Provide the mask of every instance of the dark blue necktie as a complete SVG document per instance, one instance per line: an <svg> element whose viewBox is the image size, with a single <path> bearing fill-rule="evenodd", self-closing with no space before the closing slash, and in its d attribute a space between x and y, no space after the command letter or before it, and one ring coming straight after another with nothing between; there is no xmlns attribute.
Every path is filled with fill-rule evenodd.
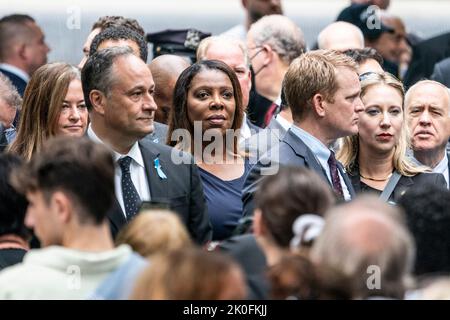
<svg viewBox="0 0 450 320"><path fill-rule="evenodd" d="M328 160L328 163L330 170L332 181L332 185L335 192L338 197L343 200L344 196L342 186L340 180L337 164L337 162L333 151L331 151L330 156Z"/></svg>
<svg viewBox="0 0 450 320"><path fill-rule="evenodd" d="M122 173L121 182L123 201L124 201L124 205L127 221L131 220L138 211L139 207L140 207L141 201L140 197L132 181L130 173L130 165L132 158L128 156L122 158L118 160Z"/></svg>

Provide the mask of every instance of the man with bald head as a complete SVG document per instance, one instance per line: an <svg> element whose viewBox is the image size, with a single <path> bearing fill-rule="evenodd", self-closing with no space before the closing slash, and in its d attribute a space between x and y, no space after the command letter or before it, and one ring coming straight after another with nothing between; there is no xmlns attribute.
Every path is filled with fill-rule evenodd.
<svg viewBox="0 0 450 320"><path fill-rule="evenodd" d="M406 227L398 209L372 196L364 196L354 201L338 206L330 210L326 215L325 223L321 233L314 243L311 253L312 260L324 271L332 271L342 277L344 288L350 290L349 295L355 299L363 299L376 296L386 298L403 299L414 262L414 244L412 236ZM341 283L335 279L329 279L331 283Z"/></svg>
<svg viewBox="0 0 450 320"><path fill-rule="evenodd" d="M162 123L167 124L170 111L172 107L173 97L173 91L177 80L179 76L184 70L190 66L190 64L185 58L175 55L170 55L168 54L159 56L152 60L149 65L155 84L155 89L154 98L158 108L155 112L155 121Z"/></svg>
<svg viewBox="0 0 450 320"><path fill-rule="evenodd" d="M450 170L449 155L446 151L446 146L450 136L450 96L449 89L440 83L432 80L422 80L413 85L407 92L405 98L405 105L406 115L411 134L411 141L415 159L422 164L432 168L434 172L443 174L449 188L449 172Z"/></svg>
<svg viewBox="0 0 450 320"><path fill-rule="evenodd" d="M246 46L241 40L225 36L212 36L202 40L197 50L197 61L208 60L218 60L227 64L235 73L240 83L242 94L242 101L244 109L247 109L249 102L250 91L252 86L250 66ZM245 112L240 133L240 142L250 137L255 132L260 130L256 126L252 124L247 116Z"/></svg>
<svg viewBox="0 0 450 320"><path fill-rule="evenodd" d="M352 24L347 22L339 21L330 24L321 31L318 36L318 49L330 49L339 51L343 51L351 49L364 49L364 37L362 32L359 28Z"/></svg>

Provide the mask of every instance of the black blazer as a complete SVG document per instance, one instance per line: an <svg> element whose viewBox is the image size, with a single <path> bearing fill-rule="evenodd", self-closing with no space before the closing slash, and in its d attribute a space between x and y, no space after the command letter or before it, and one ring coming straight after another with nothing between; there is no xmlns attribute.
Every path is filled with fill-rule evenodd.
<svg viewBox="0 0 450 320"><path fill-rule="evenodd" d="M439 186L445 188L447 187L445 179L443 175L439 173L420 173L412 177L402 176L401 177L389 198L389 202L397 203L398 201L408 189L419 186L424 185L431 184ZM352 172L347 172L352 182L354 189L357 194L362 192L361 188L361 184L359 172L359 169L356 165Z"/></svg>
<svg viewBox="0 0 450 320"><path fill-rule="evenodd" d="M276 174L279 166L303 166L314 171L332 187L324 170L312 152L301 139L290 130L288 130L281 142L268 151L265 155L260 158L250 171L244 184L242 197L243 203L243 216L252 216L254 208L253 197L259 183L263 176L267 175ZM338 163L338 168L342 176L350 194L352 199L355 195L351 182L340 163Z"/></svg>
<svg viewBox="0 0 450 320"><path fill-rule="evenodd" d="M197 166L194 164L192 156L182 153L186 162L179 164L175 164L171 158L172 150L177 154L182 154L169 146L151 142L147 139L139 140L139 145L144 161L151 197L151 201L167 203L173 211L177 213L184 224L187 228L193 240L199 244L203 244L211 240L212 236L212 230L207 213L205 200ZM112 234L114 239L118 232L127 222L124 214L119 204L116 199L113 207L108 214L111 225ZM163 171L167 179L160 178L154 166L154 160L158 158Z"/></svg>
<svg viewBox="0 0 450 320"><path fill-rule="evenodd" d="M15 74L1 68L0 67L0 72L4 74L5 76L9 78L12 83L17 89L17 90L21 97L23 97L27 82Z"/></svg>

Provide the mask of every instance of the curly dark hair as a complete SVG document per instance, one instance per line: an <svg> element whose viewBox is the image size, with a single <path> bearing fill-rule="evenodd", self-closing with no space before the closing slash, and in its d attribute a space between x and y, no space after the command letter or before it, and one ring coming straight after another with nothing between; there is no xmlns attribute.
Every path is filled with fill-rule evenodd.
<svg viewBox="0 0 450 320"><path fill-rule="evenodd" d="M99 47L101 43L107 40L130 40L134 42L138 45L140 51L140 55L141 59L146 63L148 55L148 50L147 43L144 37L135 31L127 27L121 26L112 27L105 29L95 36L91 44L89 55L90 56L97 52Z"/></svg>

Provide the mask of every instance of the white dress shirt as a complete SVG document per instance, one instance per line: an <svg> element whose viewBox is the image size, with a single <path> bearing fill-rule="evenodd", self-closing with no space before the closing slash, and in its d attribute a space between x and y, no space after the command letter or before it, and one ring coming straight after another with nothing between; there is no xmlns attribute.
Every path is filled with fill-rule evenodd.
<svg viewBox="0 0 450 320"><path fill-rule="evenodd" d="M122 171L118 163L118 159L128 156L132 159L130 166L130 173L132 181L140 197L141 201L149 201L151 197L150 190L145 169L144 162L141 151L137 141L126 155L118 153L113 150L114 161L115 165L115 194L124 215L126 218L126 213L122 193L121 181L122 175ZM90 139L98 143L104 144L102 140L98 137L92 129L91 125L89 125L87 132Z"/></svg>
<svg viewBox="0 0 450 320"><path fill-rule="evenodd" d="M238 142L240 144L244 143L244 141L252 136L252 133L250 128L247 122L247 116L245 112L243 114L242 124L240 130L240 134Z"/></svg>
<svg viewBox="0 0 450 320"><path fill-rule="evenodd" d="M12 73L19 77L23 80L28 83L28 82L30 78L28 74L24 71L12 65L5 63L0 63L0 68Z"/></svg>

